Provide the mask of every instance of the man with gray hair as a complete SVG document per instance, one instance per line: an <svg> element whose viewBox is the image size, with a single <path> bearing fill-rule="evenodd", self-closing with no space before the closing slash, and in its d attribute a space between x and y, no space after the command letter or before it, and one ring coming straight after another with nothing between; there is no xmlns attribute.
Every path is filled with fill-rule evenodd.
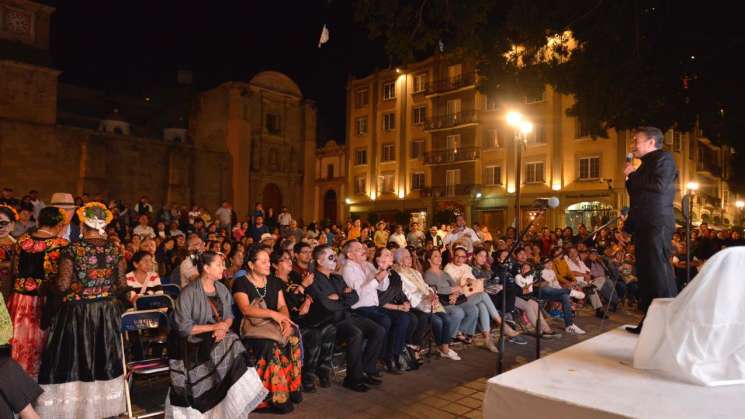
<svg viewBox="0 0 745 419"><path fill-rule="evenodd" d="M670 261L672 254L672 237L675 227L673 209L678 173L673 156L662 149L664 134L656 127L640 127L635 132L631 145L633 157L641 160L641 165L636 169L631 161L627 161L624 171L626 178L626 187L630 197L630 210L623 227L624 231L631 234L636 247L636 264L639 281L640 308L645 315L654 298L674 297L677 293L675 278ZM637 327L627 327L628 332L640 334L644 318Z"/></svg>

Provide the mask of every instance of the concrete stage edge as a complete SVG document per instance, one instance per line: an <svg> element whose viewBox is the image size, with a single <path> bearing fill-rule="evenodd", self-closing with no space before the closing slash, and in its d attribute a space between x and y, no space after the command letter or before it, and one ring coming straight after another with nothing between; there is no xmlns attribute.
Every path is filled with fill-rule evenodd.
<svg viewBox="0 0 745 419"><path fill-rule="evenodd" d="M652 371L639 370L632 368L633 355L638 336L625 332L621 327L565 349L490 379L487 385L483 408L484 418L534 419L553 418L591 419L622 418L687 418L745 418L745 386L706 387L675 381Z"/></svg>

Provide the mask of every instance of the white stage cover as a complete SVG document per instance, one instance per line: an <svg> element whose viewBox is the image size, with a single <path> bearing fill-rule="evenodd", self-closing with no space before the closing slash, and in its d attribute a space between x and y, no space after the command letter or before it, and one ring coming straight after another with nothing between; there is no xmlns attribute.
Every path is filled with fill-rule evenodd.
<svg viewBox="0 0 745 419"><path fill-rule="evenodd" d="M611 331L490 379L487 385L483 408L484 418L528 419L559 418L583 419L620 418L703 418L745 418L745 386L706 387L673 380L651 372L632 368L634 350L638 337L619 328Z"/></svg>

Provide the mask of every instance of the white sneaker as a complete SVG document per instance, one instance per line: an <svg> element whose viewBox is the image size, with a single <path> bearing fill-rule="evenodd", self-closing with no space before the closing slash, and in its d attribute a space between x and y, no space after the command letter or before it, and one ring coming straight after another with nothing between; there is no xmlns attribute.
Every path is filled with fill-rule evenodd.
<svg viewBox="0 0 745 419"><path fill-rule="evenodd" d="M581 300L585 298L585 293L581 291L573 289L572 289L570 293L570 297L573 298Z"/></svg>
<svg viewBox="0 0 745 419"><path fill-rule="evenodd" d="M438 351L440 354L441 358L448 358L452 360L458 361L462 359L459 356L454 350L450 349L449 349L447 353L441 352L443 351Z"/></svg>
<svg viewBox="0 0 745 419"><path fill-rule="evenodd" d="M586 334L586 332L580 328L575 324L573 324L565 328L566 332L571 334L580 335Z"/></svg>

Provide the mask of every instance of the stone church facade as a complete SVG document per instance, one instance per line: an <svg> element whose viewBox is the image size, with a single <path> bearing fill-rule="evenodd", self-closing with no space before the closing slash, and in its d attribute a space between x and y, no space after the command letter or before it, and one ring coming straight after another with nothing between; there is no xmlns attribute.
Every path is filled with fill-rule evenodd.
<svg viewBox="0 0 745 419"><path fill-rule="evenodd" d="M265 201L265 208L286 206L297 216L309 220L313 216L312 193L314 180L316 132L316 111L313 103L305 99L296 84L285 75L273 71L259 73L247 82L229 82L202 93L190 91L190 86L179 86L188 94L139 98L110 96L103 93L58 82L60 72L51 66L48 54L50 16L55 9L29 0L0 0L0 186L11 186L19 196L35 188L45 201L55 192L85 193L133 203L142 195L148 195L153 203L194 204L213 210L224 200L231 201L240 216L246 215L257 201Z"/></svg>

